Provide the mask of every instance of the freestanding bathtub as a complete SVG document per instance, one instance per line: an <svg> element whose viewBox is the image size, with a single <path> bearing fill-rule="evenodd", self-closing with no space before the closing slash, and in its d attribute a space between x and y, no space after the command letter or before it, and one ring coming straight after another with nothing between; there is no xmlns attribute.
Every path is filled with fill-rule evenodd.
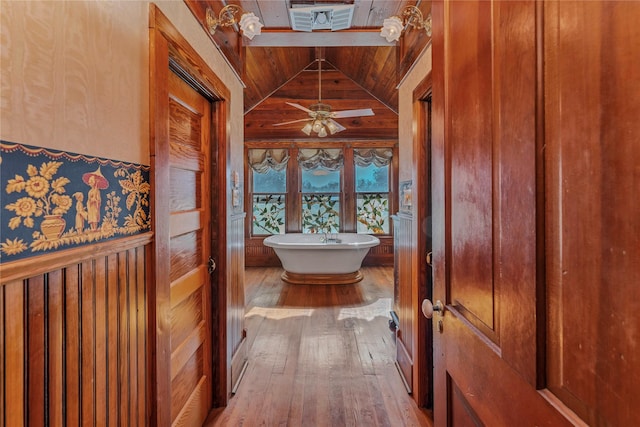
<svg viewBox="0 0 640 427"><path fill-rule="evenodd" d="M289 233L269 236L263 241L264 245L273 248L281 262L284 270L282 278L285 282L297 284L346 284L359 282L363 277L359 270L364 258L371 248L380 244L379 239L373 235L350 233L334 233L330 235L320 234Z"/></svg>

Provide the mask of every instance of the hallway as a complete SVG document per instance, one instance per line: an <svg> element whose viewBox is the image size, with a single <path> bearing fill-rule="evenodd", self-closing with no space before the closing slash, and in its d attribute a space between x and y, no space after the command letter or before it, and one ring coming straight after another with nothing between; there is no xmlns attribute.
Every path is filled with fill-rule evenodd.
<svg viewBox="0 0 640 427"><path fill-rule="evenodd" d="M395 346L388 323L393 291L393 268L369 267L361 269L365 277L359 284L334 286L289 285L280 281L280 268L247 268L246 273L246 324L249 349L249 361L245 375L229 405L210 419L206 426L419 426L432 425L427 415L417 407L406 391L394 364Z"/></svg>

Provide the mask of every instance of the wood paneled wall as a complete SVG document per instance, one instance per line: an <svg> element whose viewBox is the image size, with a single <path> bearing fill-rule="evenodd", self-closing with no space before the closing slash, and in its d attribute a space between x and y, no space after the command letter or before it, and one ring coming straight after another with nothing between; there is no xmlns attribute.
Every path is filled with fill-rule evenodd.
<svg viewBox="0 0 640 427"><path fill-rule="evenodd" d="M395 266L397 278L397 284L394 297L394 310L398 318L399 323L396 330L397 356L397 362L409 391L413 390L413 370L415 354L414 335L414 316L413 284L411 256L413 237L413 218L411 214L400 213L393 219L398 221L395 229L396 249L397 257Z"/></svg>
<svg viewBox="0 0 640 427"><path fill-rule="evenodd" d="M5 264L0 267L0 402L0 424L4 426L39 425L59 426L63 425L134 426L146 425L148 416L148 374L146 248L152 233L142 235L67 251L63 251L34 260Z"/></svg>
<svg viewBox="0 0 640 427"><path fill-rule="evenodd" d="M245 266L243 254L244 229L245 213L231 215L230 228L228 235L228 242L230 243L231 277L228 283L227 302L228 318L227 330L231 353L231 371L229 377L231 382L229 390L234 390L242 376L248 358L246 345L245 320L245 303L244 270Z"/></svg>

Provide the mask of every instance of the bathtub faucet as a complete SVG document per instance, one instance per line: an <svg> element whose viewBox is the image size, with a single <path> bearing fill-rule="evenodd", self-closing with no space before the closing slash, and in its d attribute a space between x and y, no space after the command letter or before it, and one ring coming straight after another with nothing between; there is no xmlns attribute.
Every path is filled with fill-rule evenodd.
<svg viewBox="0 0 640 427"><path fill-rule="evenodd" d="M321 241L325 243L333 242L335 243L339 243L340 241L337 236L337 233L325 232L323 238L321 238Z"/></svg>

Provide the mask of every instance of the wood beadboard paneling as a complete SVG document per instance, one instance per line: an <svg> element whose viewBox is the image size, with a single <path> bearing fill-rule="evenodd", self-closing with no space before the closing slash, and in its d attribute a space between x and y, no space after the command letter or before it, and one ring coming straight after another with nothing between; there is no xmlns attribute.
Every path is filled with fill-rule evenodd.
<svg viewBox="0 0 640 427"><path fill-rule="evenodd" d="M413 296L412 287L411 242L413 242L413 219L412 215L400 212L397 216L396 241L398 258L396 263L397 285L394 297L396 303L395 307L399 322L397 326L397 360L407 385L413 390L413 369L415 356L414 329Z"/></svg>
<svg viewBox="0 0 640 427"><path fill-rule="evenodd" d="M262 238L251 238L245 240L245 263L247 267L277 267L282 265L272 248L264 246ZM371 248L369 252L361 264L367 266L392 266L394 261L393 237L389 236L379 237L381 245Z"/></svg>
<svg viewBox="0 0 640 427"><path fill-rule="evenodd" d="M49 266L49 271L33 274L33 269L24 268L24 278L14 270L10 281L3 280L0 289L0 335L2 346L0 351L3 373L0 377L2 394L1 425L118 425L139 426L146 425L149 411L148 402L147 291L145 273L147 257L145 245L125 246L114 242L118 252L106 253L104 247L91 249L87 252L100 255L63 266L56 265L66 256L57 255L45 256L38 263L39 272ZM136 244L142 241L138 238L128 240ZM151 233L145 235L147 244Z"/></svg>
<svg viewBox="0 0 640 427"><path fill-rule="evenodd" d="M231 280L229 281L228 304L228 325L227 323L228 336L233 350L230 368L230 373L231 389L235 389L241 378L242 373L248 357L247 352L245 326L245 300L244 275L245 265L243 253L244 229L245 213L231 215L230 228L228 235L231 249Z"/></svg>
<svg viewBox="0 0 640 427"><path fill-rule="evenodd" d="M245 240L245 265L248 267L280 267L281 263L272 248L264 246L262 238L250 238Z"/></svg>

